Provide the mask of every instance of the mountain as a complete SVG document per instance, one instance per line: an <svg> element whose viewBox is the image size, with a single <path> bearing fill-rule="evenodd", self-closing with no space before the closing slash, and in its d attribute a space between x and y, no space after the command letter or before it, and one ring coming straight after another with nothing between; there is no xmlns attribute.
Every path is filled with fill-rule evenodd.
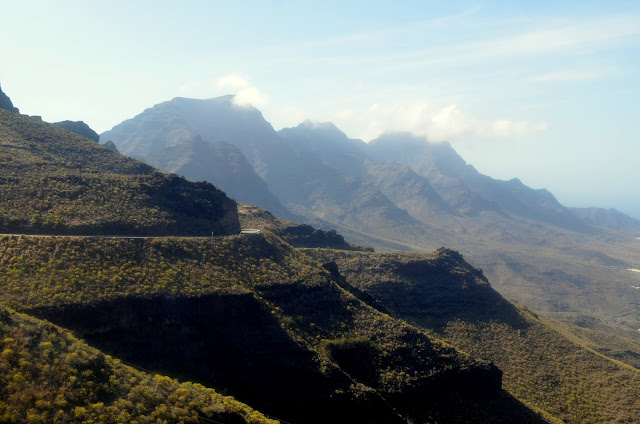
<svg viewBox="0 0 640 424"><path fill-rule="evenodd" d="M295 150L311 154L325 164L330 166L344 174L362 178L366 175L361 160L367 145L361 140L351 139L331 122L317 123L307 120L296 127L290 128L284 128L278 131L278 135Z"/></svg>
<svg viewBox="0 0 640 424"><path fill-rule="evenodd" d="M572 213L587 224L612 230L639 235L640 235L640 221L633 218L614 209L592 208L568 208Z"/></svg>
<svg viewBox="0 0 640 424"><path fill-rule="evenodd" d="M595 222L576 217L575 212L560 204L548 191L531 189L518 180L500 181L481 174L462 159L448 143L429 143L425 138L403 133L388 133L365 145L350 139L329 124L305 124L278 132L294 148L315 152L325 165L341 169L343 173L370 182L397 206L405 210L424 227L422 232L397 228L386 232L382 227L344 226L337 228L350 240L380 249L395 249L421 251L443 245L460 250L475 264L482 266L498 291L534 309L559 318L567 318L569 312L592 314L609 322L623 322L628 331L640 328L640 321L633 312L634 306L640 299L628 282L628 268L634 268L640 261L640 246L630 234L613 233L595 225ZM344 145L343 154L338 153L340 145Z"/></svg>
<svg viewBox="0 0 640 424"><path fill-rule="evenodd" d="M507 181L496 180L480 173L472 166L466 163L448 143L429 143L423 138L404 133L386 133L370 143L370 153L373 158L383 158L405 164L419 174L428 178L441 193L448 193L446 198L452 205L464 205L463 212L470 215L476 215L484 210L498 211L544 222L574 230L589 232L590 228L574 217L569 210L560 204L548 190L535 190L526 186L517 178Z"/></svg>
<svg viewBox="0 0 640 424"><path fill-rule="evenodd" d="M0 235L0 288L2 303L2 369L12 373L0 393L0 413L46 421L52 413L78 421L152 419L169 421L266 422L265 417L232 399L224 400L211 389L124 369L113 356L166 375L205 384L276 415L300 422L406 422L421 421L544 422L540 417L501 389L501 371L488 361L477 360L421 330L390 316L370 298L273 234L225 235L239 230L236 204L208 183L195 183L161 172L57 126L2 110L0 116L3 230L51 231L54 236ZM350 248L335 232L322 232L274 218L271 225L293 240ZM54 337L55 327L4 310L5 305L66 327L99 349L89 348L68 336ZM125 237L136 232L146 234L216 235L220 237ZM36 389L50 382L63 392ZM121 237L101 237L97 234L113 234ZM89 237L63 236L86 233ZM15 217L30 216L28 222Z"/></svg>
<svg viewBox="0 0 640 424"><path fill-rule="evenodd" d="M235 202L209 183L194 183L170 174L160 172L142 162L125 157L84 137L36 119L0 109L0 166L2 173L0 180L0 231L5 233L86 234L117 234L138 235L161 234L196 234L203 235L236 233L240 230Z"/></svg>
<svg viewBox="0 0 640 424"><path fill-rule="evenodd" d="M26 421L70 420L81 421L167 421L265 422L267 418L250 407L293 422L455 422L512 423L631 421L640 412L637 398L639 345L620 326L609 334L607 325L574 315L574 324L554 322L507 301L490 286L482 271L469 265L459 253L445 248L429 254L363 252L336 233L285 220L257 207L237 204L209 184L192 182L163 173L63 129L25 117L0 114L0 156L4 191L15 184L20 190L1 197L4 214L10 217L21 209L34 216L35 207L71 208L70 218L88 211L97 217L91 234L123 234L132 219L165 210L167 219L181 218L174 234L193 234L201 237L69 237L62 234L78 230L71 218L55 223L56 236L0 235L0 380L0 413L6 420L24 415ZM563 291L572 286L578 292L612 266L626 270L633 248L622 260L610 245L619 234L605 231L581 232L503 210L483 210L469 217L451 205L430 180L406 164L381 162L359 152L359 143L336 165L310 137L301 149L260 123L259 112L235 113L231 98L203 102L262 132L263 138L241 138L235 147L189 133L150 153L173 165L192 160L194 148L230 159L229 173L237 166L247 172L247 162L288 206L302 210L309 219L336 223L366 239L420 250L447 237L495 259L492 272L507 267L526 275L525 265L546 266L552 257L565 267L542 275ZM234 205L229 216L207 209L208 225L222 222L259 227L261 232L204 237L202 222L183 211L195 212L215 192L217 202ZM95 347L90 348L56 327L5 309L5 305L69 329ZM529 230L539 244L526 250L514 236ZM138 136L154 141L151 109ZM42 195L29 192L35 174L48 184ZM177 101L174 117L203 103ZM154 376L122 366L120 360L170 377ZM300 185L289 194L281 184L296 174ZM566 264L580 256L585 279ZM318 126L329 138L341 136L334 126ZM413 195L426 197L401 209L395 202L410 201ZM624 297L601 290L599 294L607 301ZM169 185L155 184L151 174L165 177ZM67 189L90 176L93 183ZM347 162L359 166L357 175L350 174ZM582 244L564 243L579 234ZM161 154L174 148L175 159ZM434 209L419 216L421 206ZM12 207L13 198L26 207ZM516 230L506 224L516 220Z"/></svg>
<svg viewBox="0 0 640 424"><path fill-rule="evenodd" d="M82 121L71 121L67 120L63 121L54 123L52 124L55 125L80 135L96 142L99 142L99 135L86 124Z"/></svg>
<svg viewBox="0 0 640 424"><path fill-rule="evenodd" d="M361 140L350 139L332 123L314 123L307 121L295 127L282 129L277 133L295 149L311 153L318 157L324 164L333 168L344 174L354 176L373 183L380 191L397 205L419 219L420 215L427 215L430 219L432 214L456 214L455 210L441 198L431 185L427 178L420 176L407 167L396 162L382 160L373 162L368 156L369 146Z"/></svg>
<svg viewBox="0 0 640 424"><path fill-rule="evenodd" d="M181 144L185 139L189 140L198 135L204 140L212 142L224 141L238 146L251 162L252 160L244 147L257 143L268 143L277 138L274 130L258 110L252 107L242 107L233 105L233 95L204 100L183 98L176 98L147 109L137 116L123 122L100 136L104 140L112 139L122 153L130 156L141 157Z"/></svg>
<svg viewBox="0 0 640 424"><path fill-rule="evenodd" d="M323 163L312 152L296 150L283 140L257 109L250 107L239 107L234 104L232 95L217 98L202 100L178 98L157 105L103 133L100 138L113 140L120 151L146 160L156 161L165 149L180 149L191 152L194 140L200 139L208 143L225 142L236 146L272 192L288 210L313 224L330 225L335 228L344 225L370 232L379 229L383 234L401 230L428 235L428 231L405 211L398 207L369 182L355 176L347 175ZM245 192L235 191L235 196L247 203L269 209L274 203L266 197L249 196L249 193L265 193L264 186L245 187ZM184 175L193 168L193 173L199 175L197 165L183 167ZM220 188L231 191L221 181ZM278 207L271 212L281 216ZM243 173L248 176L251 170L245 169Z"/></svg>
<svg viewBox="0 0 640 424"><path fill-rule="evenodd" d="M164 170L184 176L194 181L206 181L224 189L226 193L241 202L260 205L278 215L285 217L295 217L280 202L278 198L272 193L262 178L257 175L242 153L234 146L225 142L206 143L199 136L180 144L149 155L145 158L147 163Z"/></svg>
<svg viewBox="0 0 640 424"><path fill-rule="evenodd" d="M459 250L474 263L482 267L500 293L540 312L562 319L574 314L587 314L634 331L640 327L640 319L633 311L639 295L629 284L629 268L640 267L640 247L634 237L594 225L559 203L547 190L529 188L516 178L504 182L481 174L471 165L466 163L448 143L430 143L425 138L403 133L388 133L369 143L349 138L333 124L307 122L276 132L256 108L235 106L231 96L207 100L177 99L154 106L102 135L113 139L118 146L140 152L166 148L169 143L181 144L198 136L210 143L222 140L236 147L282 205L299 217L294 219L323 229L334 228L350 242L381 249L424 251L446 246ZM250 202L264 208L261 202Z"/></svg>

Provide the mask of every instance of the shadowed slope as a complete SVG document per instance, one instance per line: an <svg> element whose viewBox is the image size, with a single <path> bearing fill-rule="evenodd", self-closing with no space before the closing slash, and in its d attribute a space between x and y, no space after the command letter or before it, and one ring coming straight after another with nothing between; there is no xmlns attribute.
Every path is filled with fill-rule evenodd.
<svg viewBox="0 0 640 424"><path fill-rule="evenodd" d="M334 261L348 283L374 297L395 316L427 329L431 329L454 345L475 356L492 360L504 371L504 384L507 391L528 404L571 423L633 422L640 412L640 401L635 394L640 384L640 371L602 356L572 341L556 330L551 320L541 318L525 309L508 302L492 289L480 271L470 266L455 252L443 250L427 255L395 253L367 253L314 250L310 254L324 261Z"/></svg>

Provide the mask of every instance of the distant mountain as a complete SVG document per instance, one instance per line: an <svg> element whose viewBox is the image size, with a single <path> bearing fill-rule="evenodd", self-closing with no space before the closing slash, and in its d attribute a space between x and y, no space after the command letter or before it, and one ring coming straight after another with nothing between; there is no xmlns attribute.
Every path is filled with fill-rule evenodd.
<svg viewBox="0 0 640 424"><path fill-rule="evenodd" d="M113 140L120 151L174 170L168 161L157 160L167 148L182 150L179 156L194 155L186 152L194 147L193 140L200 139L206 143L226 142L238 148L271 191L289 211L302 216L310 222L357 227L365 231L395 231L403 229L417 233L425 233L419 223L404 210L398 207L372 184L356 176L346 175L335 168L327 165L311 151L293 148L288 141L282 139L256 108L234 105L232 95L204 100L178 98L157 105L103 133L100 138ZM274 207L273 198L266 194L264 186L228 185L219 179L221 188L228 191L245 202L265 208ZM204 177L202 164L191 162L180 169L185 176L195 175ZM249 169L242 168L246 181L255 181ZM278 215L283 214L277 206L271 211ZM334 126L333 134L341 133ZM257 197L258 192L264 192L265 196Z"/></svg>
<svg viewBox="0 0 640 424"><path fill-rule="evenodd" d="M308 120L295 127L280 129L277 134L295 150L311 154L325 164L334 168L343 174L355 176L362 179L367 175L361 162L367 146L362 140L351 139L331 122L317 123Z"/></svg>
<svg viewBox="0 0 640 424"><path fill-rule="evenodd" d="M234 146L225 142L207 143L197 136L190 140L185 140L183 143L146 156L146 162L161 169L181 175L194 181L206 181L224 189L226 193L240 202L259 205L282 217L294 217L282 204L279 200L270 190L262 178L257 175L242 153Z"/></svg>
<svg viewBox="0 0 640 424"><path fill-rule="evenodd" d="M640 221L633 218L614 209L597 208L592 207L590 208L568 208L572 213L587 224L609 229L638 235L640 232Z"/></svg>
<svg viewBox="0 0 640 424"><path fill-rule="evenodd" d="M96 142L99 142L99 135L85 123L82 121L71 121L67 120L63 121L54 123L52 124L55 125L80 135Z"/></svg>
<svg viewBox="0 0 640 424"><path fill-rule="evenodd" d="M466 163L448 143L428 143L426 139L403 133L387 133L370 143L371 148L370 153L374 158L392 160L405 164L419 174L428 178L450 203L462 208L461 212L474 216L484 210L491 210L542 221L577 231L592 231L589 227L575 218L568 209L560 204L548 190L534 190L524 185L516 178L509 181L496 180L480 173L472 166Z"/></svg>
<svg viewBox="0 0 640 424"><path fill-rule="evenodd" d="M356 177L373 183L380 191L397 205L417 218L441 213L454 214L458 213L448 204L439 195L433 188L427 178L418 175L409 168L396 162L384 160L373 161L367 156L371 147L361 140L350 139L332 123L314 123L307 121L295 127L282 129L277 133L295 149L308 152L315 155L326 165L334 168L344 174Z"/></svg>

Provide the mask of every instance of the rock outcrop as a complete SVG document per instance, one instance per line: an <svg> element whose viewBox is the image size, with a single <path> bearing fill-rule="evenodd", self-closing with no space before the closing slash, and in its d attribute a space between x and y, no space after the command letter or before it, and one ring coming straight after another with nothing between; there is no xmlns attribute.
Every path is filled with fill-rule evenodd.
<svg viewBox="0 0 640 424"><path fill-rule="evenodd" d="M53 124L72 132L73 132L96 142L99 142L99 135L86 124L82 121L74 121L64 120L66 121L57 122Z"/></svg>
<svg viewBox="0 0 640 424"><path fill-rule="evenodd" d="M15 113L19 113L19 109L13 106L13 104L9 97L3 92L1 88L0 89L0 108L9 110L10 111Z"/></svg>

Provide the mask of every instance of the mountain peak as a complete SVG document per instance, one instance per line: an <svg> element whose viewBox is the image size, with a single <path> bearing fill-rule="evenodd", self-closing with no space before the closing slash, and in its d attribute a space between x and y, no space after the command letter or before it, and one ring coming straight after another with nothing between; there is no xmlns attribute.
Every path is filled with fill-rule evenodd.
<svg viewBox="0 0 640 424"><path fill-rule="evenodd" d="M2 91L1 86L0 88L0 108L9 110L10 111L15 113L19 113L19 109L13 106L13 104L9 97Z"/></svg>

